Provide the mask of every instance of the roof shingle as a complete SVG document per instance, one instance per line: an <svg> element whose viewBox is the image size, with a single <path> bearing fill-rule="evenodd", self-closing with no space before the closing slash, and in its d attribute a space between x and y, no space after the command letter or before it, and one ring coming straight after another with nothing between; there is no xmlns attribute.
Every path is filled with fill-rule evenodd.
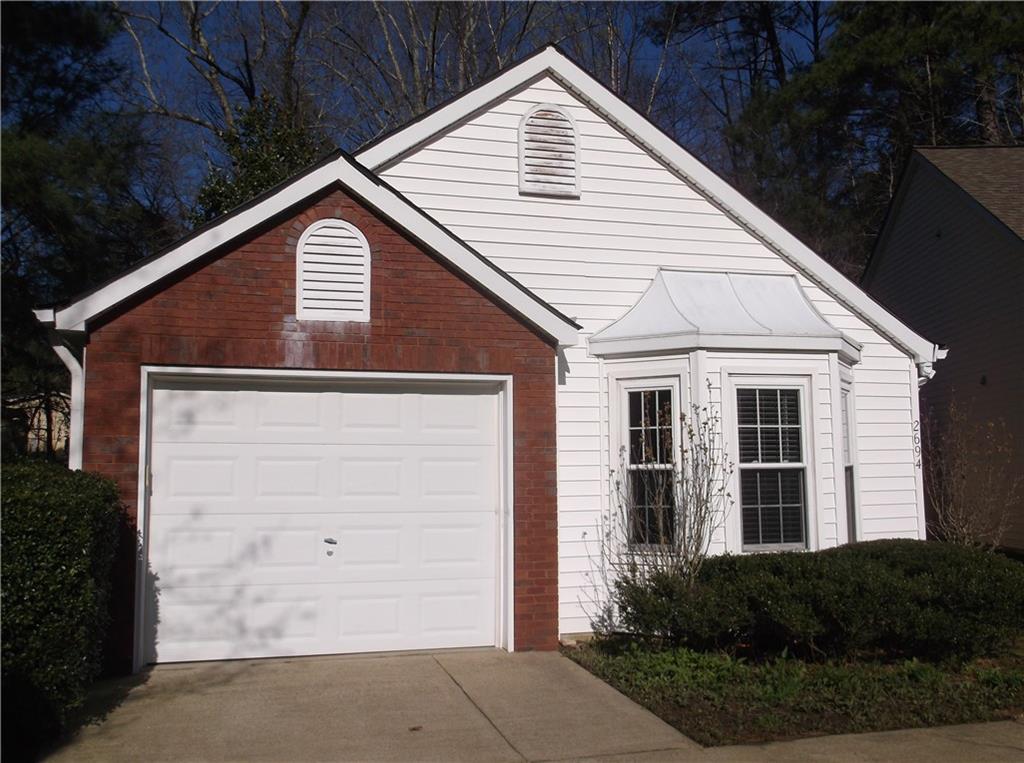
<svg viewBox="0 0 1024 763"><path fill-rule="evenodd" d="M1024 238L1024 146L934 147L918 147L916 151L977 201L991 213L1019 236Z"/></svg>

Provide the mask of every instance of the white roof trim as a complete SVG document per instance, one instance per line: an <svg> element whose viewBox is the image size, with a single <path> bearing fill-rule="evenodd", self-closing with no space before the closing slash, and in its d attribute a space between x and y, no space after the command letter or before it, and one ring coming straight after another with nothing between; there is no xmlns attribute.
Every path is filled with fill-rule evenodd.
<svg viewBox="0 0 1024 763"><path fill-rule="evenodd" d="M87 322L113 308L145 288L173 274L197 259L240 236L285 210L335 183L339 183L436 254L446 260L471 280L503 302L542 333L557 341L560 346L573 346L577 340L577 326L494 266L385 183L369 174L343 154L284 184L277 190L120 277L64 307L36 310L37 319L61 331L86 331Z"/></svg>
<svg viewBox="0 0 1024 763"><path fill-rule="evenodd" d="M938 359L938 347L909 328L772 218L617 96L555 48L550 46L498 75L483 86L472 90L357 153L356 159L372 170L377 171L448 128L536 78L549 74L600 112L709 199L840 302L905 351L918 363L931 363Z"/></svg>
<svg viewBox="0 0 1024 763"><path fill-rule="evenodd" d="M860 357L860 345L829 324L806 297L795 276L789 275L686 270L659 270L649 287L633 307L622 318L590 337L590 352L597 356L695 349L699 348L790 351L837 352L849 363L857 363Z"/></svg>

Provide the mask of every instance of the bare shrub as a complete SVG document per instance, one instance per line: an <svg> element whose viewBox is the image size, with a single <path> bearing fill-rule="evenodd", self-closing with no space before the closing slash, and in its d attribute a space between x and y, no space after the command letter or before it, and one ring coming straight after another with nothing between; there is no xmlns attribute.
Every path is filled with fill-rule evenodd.
<svg viewBox="0 0 1024 763"><path fill-rule="evenodd" d="M658 439L644 438L620 449L618 470L612 472L612 507L601 537L600 568L592 573L597 606L591 617L595 632L608 633L616 631L615 592L628 585L641 585L659 576L671 576L692 588L707 556L715 534L722 527L734 500L728 488L734 468L722 438L721 416L709 405L691 404L689 412L680 415L678 433L673 430L668 406L659 411ZM677 433L679 443L672 442Z"/></svg>
<svg viewBox="0 0 1024 763"><path fill-rule="evenodd" d="M925 455L923 466L926 495L934 513L933 530L940 539L955 544L993 549L999 546L1010 522L1012 507L1019 498L1023 480L1013 467L1013 438L1003 420L976 420L969 407L959 403L954 395L953 399L939 417L932 411L925 419L923 428Z"/></svg>

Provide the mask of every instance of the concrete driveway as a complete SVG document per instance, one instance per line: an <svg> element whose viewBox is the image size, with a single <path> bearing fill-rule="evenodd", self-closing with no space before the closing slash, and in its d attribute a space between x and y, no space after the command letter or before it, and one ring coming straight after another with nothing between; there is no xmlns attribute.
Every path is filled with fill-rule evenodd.
<svg viewBox="0 0 1024 763"><path fill-rule="evenodd" d="M98 723L87 727L50 758L59 761L182 760L367 761L547 761L607 756L672 755L674 759L701 758L700 746L557 653L509 654L491 649L398 656L334 657L208 663L157 667ZM108 696L123 690L124 682L104 687Z"/></svg>
<svg viewBox="0 0 1024 763"><path fill-rule="evenodd" d="M50 756L55 761L532 761L588 760L597 763L668 763L766 761L773 763L856 761L863 763L962 761L1024 761L1024 723L1018 721L815 738L768 744L704 749L556 652L509 654L492 649L395 656L359 656L224 662L158 667L145 676L107 683L95 695L97 707L107 709L104 720L84 728L71 742Z"/></svg>

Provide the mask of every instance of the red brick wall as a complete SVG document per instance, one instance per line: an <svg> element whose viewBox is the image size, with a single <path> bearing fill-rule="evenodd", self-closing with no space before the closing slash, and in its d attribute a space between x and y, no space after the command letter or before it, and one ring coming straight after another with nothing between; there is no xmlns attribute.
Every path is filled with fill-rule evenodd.
<svg viewBox="0 0 1024 763"><path fill-rule="evenodd" d="M84 469L109 475L118 482L132 523L136 515L140 371L142 364L509 374L514 376L514 434L515 642L518 649L553 649L557 642L557 551L555 421L555 354L553 348L521 322L340 191L333 191L292 218L284 220L92 330L87 346ZM340 217L357 226L367 238L372 251L371 318L368 324L295 321L295 250L298 237L311 222L328 217ZM131 596L134 568L128 553L119 571L113 653L121 669L131 657Z"/></svg>

